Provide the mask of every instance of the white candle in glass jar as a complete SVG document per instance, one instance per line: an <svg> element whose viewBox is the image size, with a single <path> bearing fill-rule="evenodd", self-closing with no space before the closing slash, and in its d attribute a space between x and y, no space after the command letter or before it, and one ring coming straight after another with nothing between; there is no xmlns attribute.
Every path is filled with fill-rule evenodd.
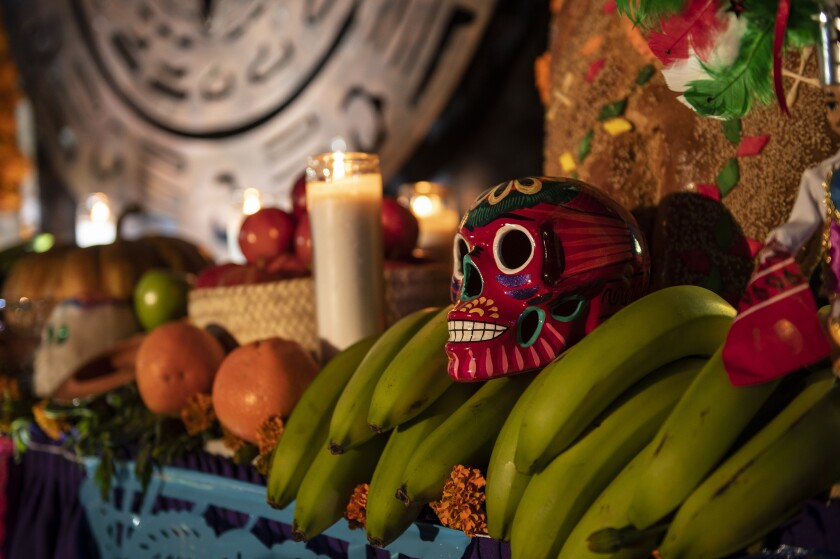
<svg viewBox="0 0 840 559"><path fill-rule="evenodd" d="M381 222L382 184L377 155L336 152L310 158L307 173L307 205L310 221L313 250L313 269L315 285L317 324L322 347L322 361L326 361L336 353L363 338L382 331L384 326L383 246Z"/></svg>

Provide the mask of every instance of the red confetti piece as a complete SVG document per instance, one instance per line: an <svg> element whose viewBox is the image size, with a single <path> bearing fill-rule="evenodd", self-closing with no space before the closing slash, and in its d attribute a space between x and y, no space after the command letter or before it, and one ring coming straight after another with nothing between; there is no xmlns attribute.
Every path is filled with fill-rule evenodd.
<svg viewBox="0 0 840 559"><path fill-rule="evenodd" d="M701 195L716 201L721 201L721 194L719 189L716 184L696 184L695 187L697 194Z"/></svg>
<svg viewBox="0 0 840 559"><path fill-rule="evenodd" d="M770 137L769 135L760 135L756 136L746 136L742 138L736 153L736 157L756 156L760 154L769 141Z"/></svg>
<svg viewBox="0 0 840 559"><path fill-rule="evenodd" d="M706 278L711 272L711 264L705 251L699 250L687 250L680 253L679 257L684 263L689 273L699 275Z"/></svg>
<svg viewBox="0 0 840 559"><path fill-rule="evenodd" d="M605 64L605 59L599 59L592 62L589 67L587 73L585 77L585 81L589 83L593 82L597 76L603 68Z"/></svg>
<svg viewBox="0 0 840 559"><path fill-rule="evenodd" d="M601 9L603 14L611 14L617 12L617 6L615 0L609 0L603 4Z"/></svg>

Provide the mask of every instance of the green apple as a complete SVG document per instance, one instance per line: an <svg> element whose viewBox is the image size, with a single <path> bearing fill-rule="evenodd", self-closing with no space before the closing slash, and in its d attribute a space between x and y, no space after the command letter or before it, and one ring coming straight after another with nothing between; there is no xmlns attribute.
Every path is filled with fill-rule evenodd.
<svg viewBox="0 0 840 559"><path fill-rule="evenodd" d="M187 274L167 269L151 269L142 275L135 287L134 296L134 306L136 314L140 323L145 330L149 331L164 323L182 318L187 314L188 293L191 286Z"/></svg>

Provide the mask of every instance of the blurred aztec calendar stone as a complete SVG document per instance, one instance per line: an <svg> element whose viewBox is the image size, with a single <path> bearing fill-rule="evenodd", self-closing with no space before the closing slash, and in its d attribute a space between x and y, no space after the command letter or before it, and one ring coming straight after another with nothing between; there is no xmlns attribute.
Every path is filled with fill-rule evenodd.
<svg viewBox="0 0 840 559"><path fill-rule="evenodd" d="M216 250L223 249L225 226L235 208L235 194L245 188L257 188L282 208L295 178L303 172L308 155L329 151L338 137L351 150L378 152L386 181L407 159L446 104L477 47L496 4L494 0L302 0L288 3L277 0L36 0L5 5L4 14L15 56L34 106L39 139L51 165L76 199L95 191L103 191L120 203L140 202L150 213Z"/></svg>

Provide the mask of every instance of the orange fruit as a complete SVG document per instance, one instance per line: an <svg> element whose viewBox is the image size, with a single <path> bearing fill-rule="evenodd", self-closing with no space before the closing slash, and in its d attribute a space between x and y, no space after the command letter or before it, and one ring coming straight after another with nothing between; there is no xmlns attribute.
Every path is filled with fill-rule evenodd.
<svg viewBox="0 0 840 559"><path fill-rule="evenodd" d="M297 342L275 337L249 343L234 349L223 361L214 380L212 396L216 415L221 424L236 436L253 443L257 443L257 429L270 416L277 415L286 420L300 397L318 372L318 365L308 352Z"/></svg>
<svg viewBox="0 0 840 559"><path fill-rule="evenodd" d="M175 321L157 327L147 335L138 349L136 365L136 379L141 398L146 406L154 413L170 415L177 415L186 404L189 398L197 393L210 393L215 375L225 356L222 346L210 333L186 321Z"/></svg>

